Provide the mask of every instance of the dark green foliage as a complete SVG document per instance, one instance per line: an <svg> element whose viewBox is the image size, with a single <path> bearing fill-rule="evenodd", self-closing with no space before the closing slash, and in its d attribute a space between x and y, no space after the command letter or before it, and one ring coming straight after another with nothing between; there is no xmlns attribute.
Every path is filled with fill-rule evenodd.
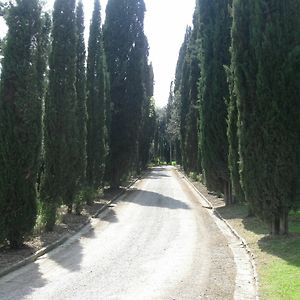
<svg viewBox="0 0 300 300"><path fill-rule="evenodd" d="M90 33L88 49L87 70L87 109L88 113L87 132L87 185L95 190L101 187L105 170L105 161L107 152L106 145L106 122L105 118L106 100L106 96L107 90L106 86L107 82L106 65L101 27L100 5L99 0L95 0L93 16L90 28Z"/></svg>
<svg viewBox="0 0 300 300"><path fill-rule="evenodd" d="M141 129L139 141L139 162L138 171L146 168L148 163L150 159L150 152L149 150L154 137L155 125L156 120L155 113L155 105L153 97L153 91L154 78L153 69L152 65L145 65L146 69L145 71L146 77L145 88L146 86L146 96L142 108L142 114Z"/></svg>
<svg viewBox="0 0 300 300"><path fill-rule="evenodd" d="M145 102L146 96L145 84L147 75L147 70L146 66L148 53L148 44L144 32L144 21L145 5L143 0L109 0L106 11L106 20L104 32L104 37L108 66L108 70L110 75L112 111L111 116L110 141L111 145L110 160L111 187L118 187L123 179L131 172L136 171L139 160L139 138L141 130L142 110L142 106Z"/></svg>
<svg viewBox="0 0 300 300"><path fill-rule="evenodd" d="M45 80L48 74L47 71L49 51L50 51L50 36L51 28L52 24L50 14L46 13L42 15L41 20L41 25L39 34L37 40L36 64L38 80L37 85L38 83L38 91L40 92L40 96L44 101L45 92L47 85L47 81Z"/></svg>
<svg viewBox="0 0 300 300"><path fill-rule="evenodd" d="M201 163L198 148L198 123L199 119L198 98L198 84L200 76L198 35L199 26L198 17L198 11L196 7L194 18L194 27L192 31L191 28L187 28L185 39L181 49L176 74L176 84L180 98L180 133L181 139L182 161L183 168L187 172L197 172L201 171Z"/></svg>
<svg viewBox="0 0 300 300"><path fill-rule="evenodd" d="M44 128L45 170L41 192L41 196L43 219L47 230L52 230L55 222L56 207L62 202L68 205L70 209L74 199L78 182L77 163L78 163L77 142L76 95L75 85L76 77L76 29L75 6L75 0L56 0L54 5L52 37L52 46L49 63L49 85L46 97L45 106Z"/></svg>
<svg viewBox="0 0 300 300"><path fill-rule="evenodd" d="M232 187L233 198L233 202L237 201L242 203L245 199L245 196L241 186L240 177L240 162L239 149L238 126L238 119L237 98L234 89L233 79L233 75L231 72L230 68L227 69L228 75L228 81L230 88L230 96L227 104L228 114L228 126L227 131L229 148L228 151L228 164L229 168Z"/></svg>
<svg viewBox="0 0 300 300"><path fill-rule="evenodd" d="M168 144L169 150L169 157L166 161L170 163L173 161L181 162L179 157L181 152L179 151L180 141L180 101L179 92L174 93L174 85L172 81L170 88L168 103L166 109L165 117L166 127L165 138Z"/></svg>
<svg viewBox="0 0 300 300"><path fill-rule="evenodd" d="M180 132L180 138L179 136L182 157L181 161L184 169L186 170L186 155L184 147L185 147L186 127L186 120L189 110L189 102L188 104L189 96L189 64L187 63L187 59L188 49L191 37L192 31L190 27L187 27L185 36L184 41L180 49L179 55L176 68L176 73L174 91L174 95L178 101L179 128Z"/></svg>
<svg viewBox="0 0 300 300"><path fill-rule="evenodd" d="M299 1L274 1L234 1L233 11L234 23L232 34L232 42L234 85L238 101L238 109L239 115L238 128L240 144L241 168L241 179L247 200L255 211L259 215L270 225L271 232L275 234L287 232L287 214L290 209L299 205L299 145L300 81L299 75L300 59L300 5Z"/></svg>
<svg viewBox="0 0 300 300"><path fill-rule="evenodd" d="M166 162L171 163L170 156L170 147L168 139L167 126L167 115L166 110L167 109L164 108L160 109L156 109L156 127L154 139L154 155L155 163L164 162Z"/></svg>
<svg viewBox="0 0 300 300"><path fill-rule="evenodd" d="M2 56L4 53L5 42L5 38L1 38L3 39L0 38L0 56Z"/></svg>
<svg viewBox="0 0 300 300"><path fill-rule="evenodd" d="M227 109L225 99L228 99L229 91L224 65L229 65L230 59L229 52L231 19L229 15L229 7L230 1L218 0L214 1L204 0L199 0L200 22L200 29L199 33L200 43L200 62L201 74L199 87L200 109L200 148L202 160L202 166L204 173L206 183L209 189L216 191L223 192L227 203L230 203L230 182L228 166L228 152L227 129L226 118L227 120Z"/></svg>
<svg viewBox="0 0 300 300"><path fill-rule="evenodd" d="M86 72L85 63L86 55L84 39L84 19L83 6L82 1L79 1L76 12L77 43L77 49L76 76L76 92L77 96L76 111L77 124L78 136L77 142L78 154L78 158L77 167L79 180L81 186L85 183L86 175L86 169L87 157L86 150L87 128L87 118L86 95Z"/></svg>
<svg viewBox="0 0 300 300"><path fill-rule="evenodd" d="M39 1L18 1L10 6L6 19L9 28L7 38L2 67L0 94L0 210L1 214L0 223L0 241L7 239L12 247L20 247L25 236L33 229L36 217L36 182L39 163L41 140L41 123L43 90L39 90L43 83L42 74L45 70L45 64L41 40L43 35L41 31L41 9Z"/></svg>
<svg viewBox="0 0 300 300"><path fill-rule="evenodd" d="M78 191L74 201L75 205L75 213L80 214L83 204L85 200L83 196L83 191L86 187L86 177L87 155L86 151L87 139L87 116L86 93L86 69L85 65L86 61L86 56L84 36L84 17L83 6L82 1L79 1L76 10L76 28L77 34L76 57L76 93L77 97L76 108L77 130L77 175L79 180L77 189Z"/></svg>
<svg viewBox="0 0 300 300"><path fill-rule="evenodd" d="M185 171L188 171L187 163L188 155L186 151L187 122L190 109L190 63L190 55L189 47L191 39L192 31L189 26L186 31L185 38L180 51L177 65L175 83L175 93L179 94L180 100L179 114L180 116L180 138L182 154L182 165Z"/></svg>

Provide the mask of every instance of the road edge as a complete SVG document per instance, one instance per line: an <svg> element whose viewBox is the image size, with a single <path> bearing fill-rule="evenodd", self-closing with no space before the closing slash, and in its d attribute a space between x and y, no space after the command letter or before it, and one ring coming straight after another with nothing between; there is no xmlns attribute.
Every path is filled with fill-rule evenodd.
<svg viewBox="0 0 300 300"><path fill-rule="evenodd" d="M27 265L35 261L40 257L59 247L81 231L85 227L90 224L91 219L96 218L112 204L122 196L127 193L130 188L143 178L147 170L144 172L132 182L105 204L94 214L90 217L82 224L72 233L68 233L52 243L40 249L33 254L18 262L0 271L0 278L1 278Z"/></svg>
<svg viewBox="0 0 300 300"><path fill-rule="evenodd" d="M208 207L205 207L212 210L213 214L221 220L229 229L236 238L240 241L243 248L245 248L246 252L247 252L252 269L254 282L256 293L256 300L259 300L259 279L257 271L256 264L254 260L254 255L245 239L239 235L237 231L229 224L216 209L213 205L197 188L193 183L180 169L176 167L175 169L190 185L203 200L207 203Z"/></svg>

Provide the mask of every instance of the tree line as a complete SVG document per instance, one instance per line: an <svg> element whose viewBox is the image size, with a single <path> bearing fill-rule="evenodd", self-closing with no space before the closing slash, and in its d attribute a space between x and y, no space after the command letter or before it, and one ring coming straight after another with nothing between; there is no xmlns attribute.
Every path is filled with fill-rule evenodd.
<svg viewBox="0 0 300 300"><path fill-rule="evenodd" d="M116 189L130 175L139 173L148 163L151 140L154 134L155 116L153 97L153 69L148 60L148 43L144 31L144 21L145 5L142 0L109 0L106 11L106 20L103 26L101 20L101 9L99 0L94 0L94 9L90 27L87 52L84 37L84 13L82 1L68 0L55 0L52 16L43 11L42 0L17 0L9 3L1 3L0 10L8 26L8 33L1 43L2 64L0 90L0 244L7 242L13 249L21 246L26 236L31 233L39 217L46 230L52 231L56 221L58 208L63 204L67 206L69 213L80 213L83 202L91 204L96 193L106 185Z"/></svg>
<svg viewBox="0 0 300 300"><path fill-rule="evenodd" d="M193 172L202 174L202 178L209 190L223 194L227 206L238 202L246 202L251 212L260 217L269 227L272 234L286 234L288 230L288 215L291 210L299 208L300 134L299 118L300 108L300 2L296 0L283 1L279 0L264 1L238 0L197 0L193 21L193 27L188 27L179 55L176 72L175 82L172 86L168 105L164 117L158 121L159 125L164 124L164 130L159 137L177 158L187 173ZM170 140L168 136L168 126L174 128L174 124L179 128Z"/></svg>

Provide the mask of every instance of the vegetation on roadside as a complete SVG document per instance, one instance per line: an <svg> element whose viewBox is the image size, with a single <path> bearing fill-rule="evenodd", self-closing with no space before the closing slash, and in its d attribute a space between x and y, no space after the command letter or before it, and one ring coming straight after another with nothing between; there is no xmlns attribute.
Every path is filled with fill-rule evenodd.
<svg viewBox="0 0 300 300"><path fill-rule="evenodd" d="M239 0L218 1L197 0L194 14L193 29L188 27L179 53L175 81L171 88L168 106L158 120L160 135L157 145L164 150L158 153L166 161L170 156L180 162L186 173L195 172L201 176L208 189L216 193L222 193L228 206L237 202L247 202L250 213L254 213L264 221L273 235L284 235L288 233L289 213L300 206L300 175L299 137L300 129L299 119L300 109L299 103L300 87L299 49L300 41L300 12L299 1L261 1ZM176 128L176 124L180 124L178 131L173 130L172 140L168 139L169 126ZM176 140L180 141L178 150L173 144Z"/></svg>
<svg viewBox="0 0 300 300"><path fill-rule="evenodd" d="M0 17L4 16L8 26L7 36L1 40L1 52L2 60L0 92L0 244L6 243L14 248L21 247L24 240L32 231L36 225L49 231L53 230L57 221L59 208L66 204L69 213L80 214L84 204L92 204L95 196L106 186L116 188L130 177L139 173L147 164L150 157L149 150L152 143L156 118L153 95L154 76L152 66L148 61L148 43L144 31L144 21L145 5L143 1L118 1L112 0L108 1L106 24L102 27L100 0L94 0L94 8L90 31L87 54L84 33L84 9L82 0L55 0L52 18L43 11L44 0L20 0L0 3Z"/></svg>

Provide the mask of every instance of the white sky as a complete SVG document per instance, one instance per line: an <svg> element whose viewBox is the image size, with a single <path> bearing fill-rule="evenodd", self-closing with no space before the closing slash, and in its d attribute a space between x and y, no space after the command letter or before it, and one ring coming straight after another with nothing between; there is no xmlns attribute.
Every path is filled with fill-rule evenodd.
<svg viewBox="0 0 300 300"><path fill-rule="evenodd" d="M146 5L145 32L148 38L150 49L150 60L153 64L155 80L155 92L154 96L158 107L166 106L168 100L170 83L174 78L176 66L179 50L184 38L186 26L192 24L192 18L195 5L195 0L145 0ZM86 34L87 36L94 0L83 0L85 10ZM4 21L0 18L0 38L6 33L6 27ZM107 0L101 0L103 18L104 16ZM54 0L47 0L47 8L52 10Z"/></svg>

